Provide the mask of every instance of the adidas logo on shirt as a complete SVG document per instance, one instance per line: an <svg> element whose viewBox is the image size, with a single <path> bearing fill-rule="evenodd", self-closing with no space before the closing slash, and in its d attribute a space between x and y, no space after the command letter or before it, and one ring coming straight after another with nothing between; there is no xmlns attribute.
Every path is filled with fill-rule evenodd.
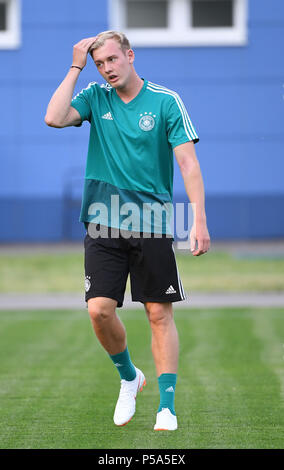
<svg viewBox="0 0 284 470"><path fill-rule="evenodd" d="M176 293L176 291L173 287L171 284L165 293L168 294L172 294Z"/></svg>
<svg viewBox="0 0 284 470"><path fill-rule="evenodd" d="M111 112L109 112L105 114L100 118L108 120L113 120L113 118L111 114Z"/></svg>
<svg viewBox="0 0 284 470"><path fill-rule="evenodd" d="M174 388L171 386L169 387L164 391L169 392L174 392Z"/></svg>

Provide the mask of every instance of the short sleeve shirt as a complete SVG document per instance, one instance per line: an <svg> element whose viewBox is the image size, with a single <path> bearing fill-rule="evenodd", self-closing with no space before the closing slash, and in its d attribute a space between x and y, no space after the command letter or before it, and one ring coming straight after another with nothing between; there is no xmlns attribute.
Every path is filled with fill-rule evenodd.
<svg viewBox="0 0 284 470"><path fill-rule="evenodd" d="M173 149L180 144L191 141L196 143L199 139L182 100L177 93L162 86L144 80L144 84L138 95L128 103L123 102L111 85L100 85L95 82L91 83L73 98L71 105L78 111L83 121L87 120L90 124L90 134L85 179L85 183L80 218L82 222L94 222L118 228L129 229L129 218L126 217L128 208L137 214L131 219L132 229L142 228L147 210L151 205L156 203L168 208L172 202L173 184ZM145 230L163 233L169 231L162 219L157 223L149 222Z"/></svg>

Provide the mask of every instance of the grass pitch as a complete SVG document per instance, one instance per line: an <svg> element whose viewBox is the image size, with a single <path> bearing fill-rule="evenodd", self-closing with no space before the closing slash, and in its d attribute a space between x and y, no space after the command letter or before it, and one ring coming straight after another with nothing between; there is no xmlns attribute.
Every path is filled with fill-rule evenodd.
<svg viewBox="0 0 284 470"><path fill-rule="evenodd" d="M112 417L119 389L119 376L109 358L96 339L92 331L87 311L43 311L1 312L0 353L1 357L0 376L0 445L2 449L15 448L51 448L134 449L253 448L284 448L284 334L283 309L248 309L233 308L229 309L176 310L176 322L180 337L180 360L176 393L176 409L179 427L176 432L154 432L153 428L159 400L157 383L150 345L150 329L143 310L118 310L128 332L128 345L133 361L146 373L147 385L137 398L137 410L135 416L127 426L119 428L113 424Z"/></svg>
<svg viewBox="0 0 284 470"><path fill-rule="evenodd" d="M284 291L284 281L283 277L284 267L284 258L267 258L256 257L238 258L228 253L214 251L200 257L194 257L181 250L177 255L177 262L185 291L205 292L228 292L257 291L261 292L276 291ZM65 292L82 292L84 288L84 275L83 246L81 252L75 253L54 253L44 254L40 253L14 254L0 254L0 293L11 293L15 292L32 293ZM129 292L129 282L127 287Z"/></svg>

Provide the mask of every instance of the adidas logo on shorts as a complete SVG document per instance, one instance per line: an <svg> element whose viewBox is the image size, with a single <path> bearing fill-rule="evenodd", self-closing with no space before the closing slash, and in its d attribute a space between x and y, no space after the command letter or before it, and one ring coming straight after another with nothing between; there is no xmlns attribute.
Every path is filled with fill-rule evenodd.
<svg viewBox="0 0 284 470"><path fill-rule="evenodd" d="M168 294L172 294L176 293L176 291L171 284L168 289L167 289L165 293Z"/></svg>

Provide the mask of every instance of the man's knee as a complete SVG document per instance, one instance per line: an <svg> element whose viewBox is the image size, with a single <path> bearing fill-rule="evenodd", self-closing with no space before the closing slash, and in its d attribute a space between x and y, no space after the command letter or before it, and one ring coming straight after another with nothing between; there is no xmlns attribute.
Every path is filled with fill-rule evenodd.
<svg viewBox="0 0 284 470"><path fill-rule="evenodd" d="M91 320L95 322L96 323L100 323L105 321L111 318L114 314L117 303L115 300L106 298L104 297L97 297L95 298L89 299L88 304L88 310Z"/></svg>
<svg viewBox="0 0 284 470"><path fill-rule="evenodd" d="M167 323L172 320L173 315L172 304L170 303L146 302L148 303L145 303L145 307L148 318L151 325L156 326L154 325L159 325Z"/></svg>

